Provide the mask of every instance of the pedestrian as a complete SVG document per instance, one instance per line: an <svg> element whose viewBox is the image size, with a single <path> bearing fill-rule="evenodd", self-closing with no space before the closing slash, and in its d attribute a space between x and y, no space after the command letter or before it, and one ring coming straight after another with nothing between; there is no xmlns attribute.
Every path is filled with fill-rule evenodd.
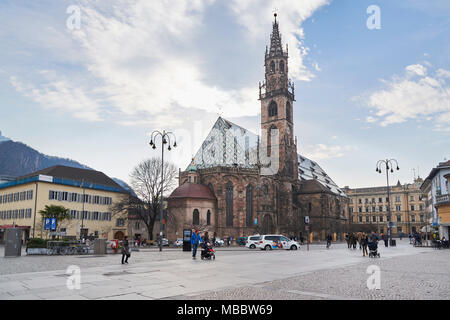
<svg viewBox="0 0 450 320"><path fill-rule="evenodd" d="M377 243L378 239L378 238L375 233L375 232L372 231L371 236L369 238L368 242L370 242Z"/></svg>
<svg viewBox="0 0 450 320"><path fill-rule="evenodd" d="M346 243L347 241L348 248L350 248L350 238L349 234L346 234L345 237Z"/></svg>
<svg viewBox="0 0 450 320"><path fill-rule="evenodd" d="M196 259L196 256L198 245L200 242L201 238L199 234L197 228L192 235L191 238L192 251L192 255L193 259Z"/></svg>
<svg viewBox="0 0 450 320"><path fill-rule="evenodd" d="M141 241L140 235L137 240L137 244L139 248L140 247Z"/></svg>
<svg viewBox="0 0 450 320"><path fill-rule="evenodd" d="M368 238L366 234L364 232L361 238L361 242L363 253L363 258L366 255L368 255L367 247L368 245Z"/></svg>
<svg viewBox="0 0 450 320"><path fill-rule="evenodd" d="M389 238L388 235L384 234L382 237L383 241L384 239L385 247L388 247L388 242Z"/></svg>
<svg viewBox="0 0 450 320"><path fill-rule="evenodd" d="M362 233L360 232L358 232L357 237L360 251L362 249L361 242L362 237Z"/></svg>
<svg viewBox="0 0 450 320"><path fill-rule="evenodd" d="M331 245L332 239L332 238L331 234L328 234L327 239L327 243L326 247L328 250Z"/></svg>
<svg viewBox="0 0 450 320"><path fill-rule="evenodd" d="M230 235L229 242L230 240L230 245L232 245L232 241L233 239Z"/></svg>
<svg viewBox="0 0 450 320"><path fill-rule="evenodd" d="M128 236L125 236L123 241L122 244L122 264L126 263L127 265L128 263L128 258L130 257L129 244L128 240ZM125 258L125 262L124 260Z"/></svg>
<svg viewBox="0 0 450 320"><path fill-rule="evenodd" d="M204 236L202 238L202 248L203 250L201 252L201 256L205 256L204 255L206 252L207 246L208 248L209 236L207 230L204 234Z"/></svg>
<svg viewBox="0 0 450 320"><path fill-rule="evenodd" d="M356 246L357 238L355 233L352 233L351 236L351 245L353 249L356 249Z"/></svg>

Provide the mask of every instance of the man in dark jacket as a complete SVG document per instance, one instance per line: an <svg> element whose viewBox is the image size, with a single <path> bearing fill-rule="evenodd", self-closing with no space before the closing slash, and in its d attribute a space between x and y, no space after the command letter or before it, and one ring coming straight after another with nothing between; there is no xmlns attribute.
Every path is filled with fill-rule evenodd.
<svg viewBox="0 0 450 320"><path fill-rule="evenodd" d="M385 234L384 233L383 238L385 245L385 247L388 247L388 242L389 238L387 234Z"/></svg>
<svg viewBox="0 0 450 320"><path fill-rule="evenodd" d="M196 231L192 234L191 239L192 251L193 249L192 256L194 260L196 258L196 254L198 246L198 245L200 242L201 238L199 234L198 230L194 230Z"/></svg>
<svg viewBox="0 0 450 320"><path fill-rule="evenodd" d="M128 238L129 237L125 236L122 245L122 264L127 263L128 265L128 259L130 256L129 245ZM125 262L124 260L125 257Z"/></svg>

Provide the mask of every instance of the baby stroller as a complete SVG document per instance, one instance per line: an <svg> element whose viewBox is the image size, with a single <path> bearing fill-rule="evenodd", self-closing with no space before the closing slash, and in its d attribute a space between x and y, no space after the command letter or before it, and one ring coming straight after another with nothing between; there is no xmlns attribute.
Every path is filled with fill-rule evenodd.
<svg viewBox="0 0 450 320"><path fill-rule="evenodd" d="M204 259L212 260L211 259L215 260L215 252L210 243L209 242L205 244L201 252L201 257L202 261Z"/></svg>
<svg viewBox="0 0 450 320"><path fill-rule="evenodd" d="M380 257L380 255L377 251L377 247L378 247L376 242L370 242L368 243L369 253L369 257L374 257L372 258L379 257Z"/></svg>

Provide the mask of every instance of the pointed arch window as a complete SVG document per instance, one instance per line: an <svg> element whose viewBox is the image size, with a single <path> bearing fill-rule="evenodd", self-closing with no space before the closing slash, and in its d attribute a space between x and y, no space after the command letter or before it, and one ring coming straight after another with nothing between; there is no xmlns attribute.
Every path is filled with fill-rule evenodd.
<svg viewBox="0 0 450 320"><path fill-rule="evenodd" d="M277 130L278 130L276 126L272 124L267 133L267 156L270 157L271 155L272 137L274 135L276 139L277 134Z"/></svg>
<svg viewBox="0 0 450 320"><path fill-rule="evenodd" d="M283 73L284 73L284 62L285 61L281 60L279 65L280 67L280 72Z"/></svg>
<svg viewBox="0 0 450 320"><path fill-rule="evenodd" d="M273 74L275 71L275 62L273 61L271 61L270 66L270 70Z"/></svg>
<svg viewBox="0 0 450 320"><path fill-rule="evenodd" d="M270 117L277 116L277 105L275 101L271 101L270 105L269 103L268 116Z"/></svg>
<svg viewBox="0 0 450 320"><path fill-rule="evenodd" d="M286 119L289 121L291 121L291 106L288 100L286 103Z"/></svg>
<svg viewBox="0 0 450 320"><path fill-rule="evenodd" d="M233 198L233 192L234 188L232 183L230 181L226 186L226 226L228 227L232 227L233 225L233 207L234 203Z"/></svg>
<svg viewBox="0 0 450 320"><path fill-rule="evenodd" d="M207 225L211 225L211 213L209 209L207 212L207 220L206 218L207 222Z"/></svg>
<svg viewBox="0 0 450 320"><path fill-rule="evenodd" d="M199 211L198 209L194 209L193 214L193 225L199 225L200 223L200 218Z"/></svg>
<svg viewBox="0 0 450 320"><path fill-rule="evenodd" d="M253 215L253 189L251 185L249 184L246 189L246 223L247 227L250 227L252 225Z"/></svg>

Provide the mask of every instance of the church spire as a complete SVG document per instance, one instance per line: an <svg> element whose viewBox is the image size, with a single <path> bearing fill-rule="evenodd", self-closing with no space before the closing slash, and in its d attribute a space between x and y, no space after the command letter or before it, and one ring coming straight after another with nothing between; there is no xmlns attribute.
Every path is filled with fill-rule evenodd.
<svg viewBox="0 0 450 320"><path fill-rule="evenodd" d="M273 28L272 33L270 37L271 39L269 55L271 57L282 55L283 55L283 51L281 41L281 36L279 32L278 23L276 19L277 15L277 13L274 14L275 20L273 23Z"/></svg>

